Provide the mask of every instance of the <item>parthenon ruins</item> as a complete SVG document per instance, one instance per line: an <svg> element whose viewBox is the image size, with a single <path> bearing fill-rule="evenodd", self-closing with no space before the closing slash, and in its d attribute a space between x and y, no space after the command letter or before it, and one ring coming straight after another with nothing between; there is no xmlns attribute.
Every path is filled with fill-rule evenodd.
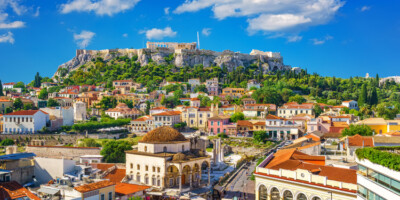
<svg viewBox="0 0 400 200"><path fill-rule="evenodd" d="M146 45L147 48L154 49L160 47L170 48L177 49L196 49L196 44L195 42L189 43L185 43L167 42L147 42Z"/></svg>

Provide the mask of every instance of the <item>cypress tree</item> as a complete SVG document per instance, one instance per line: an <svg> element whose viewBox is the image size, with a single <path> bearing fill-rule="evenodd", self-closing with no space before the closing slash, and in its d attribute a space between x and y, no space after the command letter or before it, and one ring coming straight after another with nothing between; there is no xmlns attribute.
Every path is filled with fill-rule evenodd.
<svg viewBox="0 0 400 200"><path fill-rule="evenodd" d="M358 104L361 106L365 104L366 102L367 104L367 99L368 97L366 84L363 84L362 86L361 93L358 100Z"/></svg>
<svg viewBox="0 0 400 200"><path fill-rule="evenodd" d="M376 83L376 87L380 87L379 86L380 79L378 74L376 74L376 78L375 79Z"/></svg>
<svg viewBox="0 0 400 200"><path fill-rule="evenodd" d="M376 87L373 87L370 98L370 105L376 105L378 102L378 98L377 94Z"/></svg>
<svg viewBox="0 0 400 200"><path fill-rule="evenodd" d="M0 79L0 96L4 96L2 83Z"/></svg>

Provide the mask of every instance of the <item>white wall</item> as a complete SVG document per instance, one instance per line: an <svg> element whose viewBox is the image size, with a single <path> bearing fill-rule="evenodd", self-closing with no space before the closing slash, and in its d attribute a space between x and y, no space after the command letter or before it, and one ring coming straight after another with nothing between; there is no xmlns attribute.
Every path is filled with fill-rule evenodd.
<svg viewBox="0 0 400 200"><path fill-rule="evenodd" d="M175 143L156 144L148 143L144 143L142 142L138 144L138 150L141 152L145 152L145 147L147 147L147 152L150 153L158 153L163 152L164 147L167 147L167 152L174 152L172 153L182 152L182 145L184 146L184 150L187 151L191 150L190 149L190 142L188 141L189 142Z"/></svg>
<svg viewBox="0 0 400 200"><path fill-rule="evenodd" d="M46 127L46 123L49 119L49 114L45 114L41 111L37 111L34 115L4 115L3 118L4 125L3 127L3 131L8 133L12 132L19 133L30 133L30 132L34 133L39 130L41 130L45 125ZM18 119L19 117L19 124L18 122L14 122L14 118ZM24 122L22 122L22 118L24 118ZM30 120L32 117L32 123ZM28 121L25 120L28 118Z"/></svg>
<svg viewBox="0 0 400 200"><path fill-rule="evenodd" d="M75 161L71 160L60 159L48 158L40 157L36 157L34 158L35 162L35 176L39 183L46 183L51 180L56 178L57 177L62 177L65 173L72 172L75 168Z"/></svg>

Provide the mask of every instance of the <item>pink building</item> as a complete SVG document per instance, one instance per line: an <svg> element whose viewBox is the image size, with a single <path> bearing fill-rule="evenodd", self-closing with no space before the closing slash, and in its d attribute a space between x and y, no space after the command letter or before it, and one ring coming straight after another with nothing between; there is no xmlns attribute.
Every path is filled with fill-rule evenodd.
<svg viewBox="0 0 400 200"><path fill-rule="evenodd" d="M216 116L214 117L208 118L208 132L214 135L216 135L219 133L225 133L228 135L236 135L236 123L233 123L229 122L229 116Z"/></svg>

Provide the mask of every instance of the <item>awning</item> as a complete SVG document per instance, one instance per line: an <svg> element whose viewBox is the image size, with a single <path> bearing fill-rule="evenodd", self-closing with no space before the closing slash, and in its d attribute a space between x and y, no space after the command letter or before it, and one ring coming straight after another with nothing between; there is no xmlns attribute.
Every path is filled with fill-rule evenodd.
<svg viewBox="0 0 400 200"><path fill-rule="evenodd" d="M54 195L58 193L59 192L61 191L59 189L51 188L46 188L42 187L38 190L36 191L42 193L52 195Z"/></svg>

